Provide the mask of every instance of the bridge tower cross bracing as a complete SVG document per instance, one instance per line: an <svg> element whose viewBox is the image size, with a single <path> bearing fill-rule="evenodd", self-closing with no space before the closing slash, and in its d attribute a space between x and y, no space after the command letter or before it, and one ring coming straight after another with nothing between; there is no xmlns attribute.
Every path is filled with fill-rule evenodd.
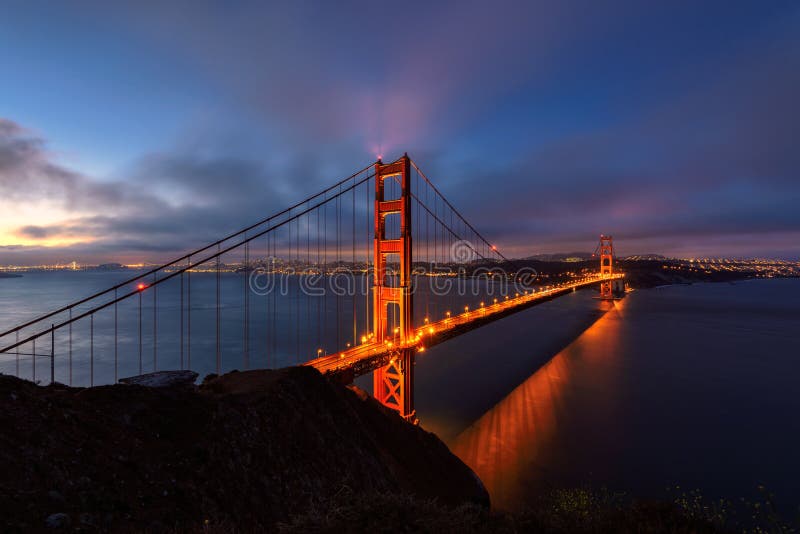
<svg viewBox="0 0 800 534"><path fill-rule="evenodd" d="M413 394L414 348L405 346L413 337L412 277L411 184L411 164L407 154L394 163L384 164L379 159L375 164L374 246L373 325L375 342L393 345L388 365L373 371L373 396L384 405L397 411L403 418L416 422ZM386 180L398 180L400 187L400 197L386 199ZM399 218L399 237L387 236L387 221L388 217ZM400 269L396 274L386 269L389 258L396 259ZM400 322L395 331L389 322L391 308ZM395 220L390 226L394 229L397 225Z"/></svg>

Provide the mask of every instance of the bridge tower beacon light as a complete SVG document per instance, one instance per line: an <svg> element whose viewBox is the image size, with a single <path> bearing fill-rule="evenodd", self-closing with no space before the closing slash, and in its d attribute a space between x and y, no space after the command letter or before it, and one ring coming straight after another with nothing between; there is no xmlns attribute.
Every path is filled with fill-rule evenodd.
<svg viewBox="0 0 800 534"><path fill-rule="evenodd" d="M412 315L413 311L411 284L412 248L411 225L411 166L409 156L405 155L393 163L385 164L378 158L374 168L375 179L374 230L373 328L376 342L382 343L395 334L399 336L397 355L391 358L387 365L373 372L373 396L384 405L397 411L407 420L416 422L413 394L414 348L405 346L414 340ZM386 219L390 216L400 217L400 238L387 238ZM399 198L386 199L386 179L399 179L401 192ZM386 267L388 255L399 256L399 277L387 277ZM389 334L389 306L398 309L399 327Z"/></svg>

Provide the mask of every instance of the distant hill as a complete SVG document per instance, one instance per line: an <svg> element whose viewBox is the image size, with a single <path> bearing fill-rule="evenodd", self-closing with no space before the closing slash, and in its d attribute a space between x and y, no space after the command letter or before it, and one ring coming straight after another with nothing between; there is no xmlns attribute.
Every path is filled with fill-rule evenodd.
<svg viewBox="0 0 800 534"><path fill-rule="evenodd" d="M632 261L656 261L670 259L660 254L640 254L638 255L632 255L621 258L622 259Z"/></svg>
<svg viewBox="0 0 800 534"><path fill-rule="evenodd" d="M521 258L523 260L557 262L591 261L595 258L594 254L586 252L573 252L569 253L539 254ZM659 261L669 259L661 254L639 254L620 257L617 259L635 261Z"/></svg>
<svg viewBox="0 0 800 534"><path fill-rule="evenodd" d="M105 271L127 270L127 267L119 263L104 263L106 264L101 264L90 269L90 270Z"/></svg>
<svg viewBox="0 0 800 534"><path fill-rule="evenodd" d="M593 253L582 252L573 252L569 253L538 254L526 257L521 259L527 260L546 261L556 261L560 262L571 261L584 261L593 259Z"/></svg>

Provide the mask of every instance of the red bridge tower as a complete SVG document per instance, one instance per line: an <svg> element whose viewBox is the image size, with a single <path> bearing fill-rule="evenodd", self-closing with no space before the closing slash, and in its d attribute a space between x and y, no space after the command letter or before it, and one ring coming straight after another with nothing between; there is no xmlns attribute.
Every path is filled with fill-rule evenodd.
<svg viewBox="0 0 800 534"><path fill-rule="evenodd" d="M413 338L411 275L412 260L410 159L407 154L394 163L384 165L380 159L375 163L375 178L376 190L374 214L375 220L374 248L373 319L374 336L376 340L397 347L391 353L391 359L386 366L373 372L373 396L384 405L398 411L401 416L410 421L416 421L413 398L414 348L405 348L406 342ZM386 179L397 179L402 189L399 198L387 199L385 184ZM399 217L400 236L387 238L387 217ZM387 272L387 257L398 258L399 272L395 274ZM399 320L397 331L392 330L388 320L390 307L394 309Z"/></svg>
<svg viewBox="0 0 800 534"><path fill-rule="evenodd" d="M613 299L613 293L611 276L613 273L613 236L601 235L599 244L600 266L600 274L606 279L601 282L600 287L600 295L602 299Z"/></svg>

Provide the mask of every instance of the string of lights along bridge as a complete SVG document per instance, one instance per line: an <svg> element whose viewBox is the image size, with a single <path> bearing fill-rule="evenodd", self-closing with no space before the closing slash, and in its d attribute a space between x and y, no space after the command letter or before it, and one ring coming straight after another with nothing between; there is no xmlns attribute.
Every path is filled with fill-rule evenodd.
<svg viewBox="0 0 800 534"><path fill-rule="evenodd" d="M273 368L308 364L344 383L372 372L374 398L414 422L413 381L415 358L429 347L500 318L583 287L597 284L602 299L620 298L624 290L623 275L614 271L613 238L602 235L597 250L599 269L585 270L557 283L542 283L535 271L508 258L458 211L407 154L392 163L375 162L320 192L232 234L157 267L133 275L101 291L24 322L0 334L0 372L42 382L59 382L77 386L93 386L162 370L191 369L201 376L238 369Z"/></svg>

